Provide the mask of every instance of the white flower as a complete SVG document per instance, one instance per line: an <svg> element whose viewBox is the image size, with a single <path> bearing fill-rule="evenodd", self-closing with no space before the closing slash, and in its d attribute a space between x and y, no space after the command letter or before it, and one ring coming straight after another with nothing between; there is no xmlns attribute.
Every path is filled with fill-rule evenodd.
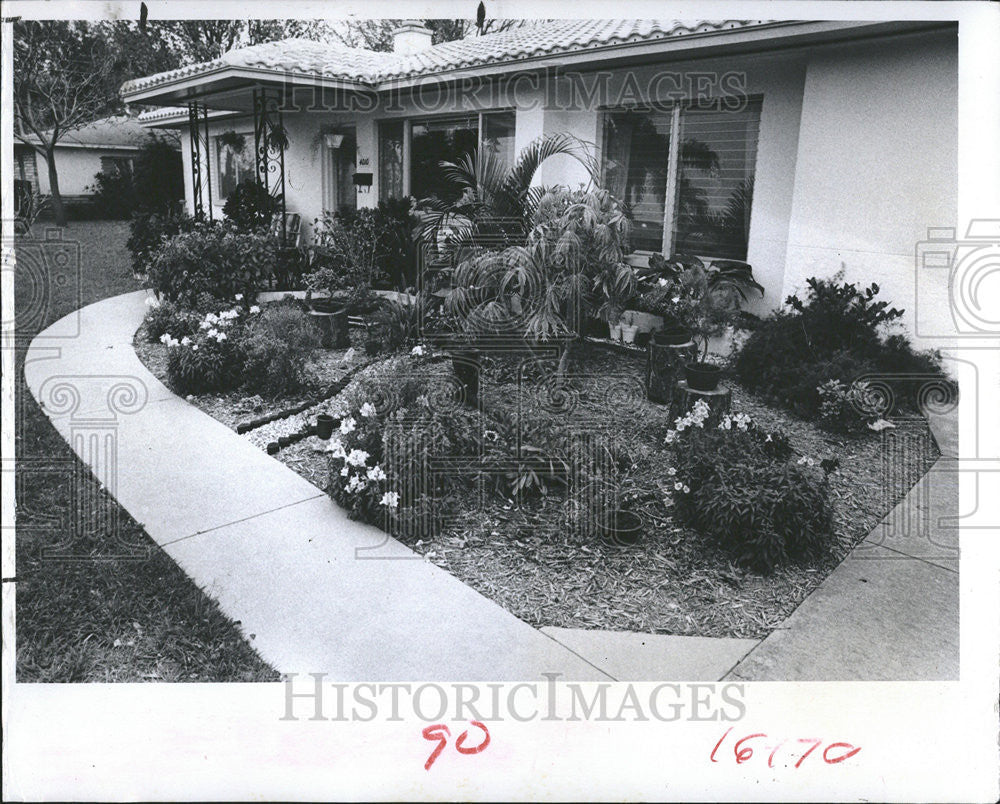
<svg viewBox="0 0 1000 804"><path fill-rule="evenodd" d="M424 394L420 394L415 401L422 406L429 407L430 403L428 397Z"/></svg>
<svg viewBox="0 0 1000 804"><path fill-rule="evenodd" d="M360 467L365 465L369 457L369 453L363 450L357 449L352 449L351 453L347 456L346 460L347 464Z"/></svg>
<svg viewBox="0 0 1000 804"><path fill-rule="evenodd" d="M345 435L350 433L355 430L357 424L355 419L351 417L343 418L340 424L340 432Z"/></svg>
<svg viewBox="0 0 1000 804"><path fill-rule="evenodd" d="M684 488L684 484L678 481L679 482L675 482L674 487L675 490L678 491L682 490Z"/></svg>
<svg viewBox="0 0 1000 804"><path fill-rule="evenodd" d="M205 330L210 329L213 325L209 322L205 320L201 321L199 325L200 329Z"/></svg>
<svg viewBox="0 0 1000 804"><path fill-rule="evenodd" d="M171 338L171 337L168 333L163 333L160 337L160 342L166 345Z"/></svg>
<svg viewBox="0 0 1000 804"><path fill-rule="evenodd" d="M216 338L219 334L219 330L218 330L213 327L208 330L207 334L209 337Z"/></svg>
<svg viewBox="0 0 1000 804"><path fill-rule="evenodd" d="M675 440L676 436L676 431L670 429L666 434L664 441L665 444L670 444Z"/></svg>
<svg viewBox="0 0 1000 804"><path fill-rule="evenodd" d="M217 341L222 342L220 341L226 340L228 336L225 332L219 332L216 336Z"/></svg>
<svg viewBox="0 0 1000 804"><path fill-rule="evenodd" d="M797 462L798 465L807 465L811 467L815 465L815 462L813 458L806 456L802 456Z"/></svg>
<svg viewBox="0 0 1000 804"><path fill-rule="evenodd" d="M193 352L194 351L198 351L199 350L199 346L198 344L194 344L192 347Z"/></svg>
<svg viewBox="0 0 1000 804"><path fill-rule="evenodd" d="M250 314L254 314L259 313L261 309L259 305L252 305L249 309Z"/></svg>
<svg viewBox="0 0 1000 804"><path fill-rule="evenodd" d="M773 440L773 438L771 434L767 434L766 439L765 437L765 442L772 442Z"/></svg>
<svg viewBox="0 0 1000 804"><path fill-rule="evenodd" d="M669 467L667 470L668 475L672 476L676 475L677 471L675 467Z"/></svg>
<svg viewBox="0 0 1000 804"><path fill-rule="evenodd" d="M399 494L393 491L384 493L380 501L381 505L391 508L395 508L398 506L399 498Z"/></svg>
<svg viewBox="0 0 1000 804"><path fill-rule="evenodd" d="M880 432L886 429L894 429L896 425L886 420L881 418L871 423L867 427L876 432Z"/></svg>
<svg viewBox="0 0 1000 804"><path fill-rule="evenodd" d="M334 458L346 458L346 453L343 444L340 439L331 439L327 446L327 451L331 453Z"/></svg>
<svg viewBox="0 0 1000 804"><path fill-rule="evenodd" d="M366 402L361 405L360 411L360 416L367 418L376 415L376 408L370 402Z"/></svg>
<svg viewBox="0 0 1000 804"><path fill-rule="evenodd" d="M684 494L690 493L690 488L688 485L684 485L682 490Z"/></svg>
<svg viewBox="0 0 1000 804"><path fill-rule="evenodd" d="M340 471L341 476L345 476L344 477L348 476L349 472L349 467L345 465Z"/></svg>
<svg viewBox="0 0 1000 804"><path fill-rule="evenodd" d="M367 476L371 481L380 481L386 479L386 475L380 466L376 465L368 469Z"/></svg>
<svg viewBox="0 0 1000 804"><path fill-rule="evenodd" d="M191 339L187 336L185 336L181 339L180 343L181 345L186 346L190 345L192 343Z"/></svg>
<svg viewBox="0 0 1000 804"><path fill-rule="evenodd" d="M675 296L671 300L673 304L677 304L681 301L679 296Z"/></svg>
<svg viewBox="0 0 1000 804"><path fill-rule="evenodd" d="M658 279L658 283L660 287L665 287L669 284L667 279L662 277Z"/></svg>
<svg viewBox="0 0 1000 804"><path fill-rule="evenodd" d="M424 349L422 345L415 345L411 350L411 355L417 357L424 355Z"/></svg>
<svg viewBox="0 0 1000 804"><path fill-rule="evenodd" d="M242 301L244 297L242 293L238 293L234 297L236 301Z"/></svg>
<svg viewBox="0 0 1000 804"><path fill-rule="evenodd" d="M351 493L355 493L361 491L367 486L367 482L358 475L354 475L350 477L346 487L346 490Z"/></svg>

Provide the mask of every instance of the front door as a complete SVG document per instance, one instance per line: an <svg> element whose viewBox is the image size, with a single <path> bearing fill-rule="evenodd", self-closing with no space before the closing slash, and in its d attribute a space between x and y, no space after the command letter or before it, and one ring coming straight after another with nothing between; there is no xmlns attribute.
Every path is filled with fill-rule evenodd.
<svg viewBox="0 0 1000 804"><path fill-rule="evenodd" d="M356 138L353 130L345 130L338 133L344 135L337 148L327 147L329 186L326 200L328 212L337 212L345 209L354 210L357 206L356 191L353 178L356 168Z"/></svg>

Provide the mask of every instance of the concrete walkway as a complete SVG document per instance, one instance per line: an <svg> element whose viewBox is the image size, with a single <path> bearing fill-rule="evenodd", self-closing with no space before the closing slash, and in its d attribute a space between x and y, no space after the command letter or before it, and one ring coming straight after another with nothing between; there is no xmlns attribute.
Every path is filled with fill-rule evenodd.
<svg viewBox="0 0 1000 804"><path fill-rule="evenodd" d="M959 680L959 594L958 531L951 519L958 515L958 473L955 459L943 456L898 504L889 516L815 589L780 627L766 638L726 677L730 680L760 681L921 680ZM941 444L943 454L951 451L952 444Z"/></svg>
<svg viewBox="0 0 1000 804"><path fill-rule="evenodd" d="M610 680L608 675L376 529L351 520L317 488L169 390L145 369L132 348L133 335L145 312L144 291L100 301L58 321L34 339L25 360L26 383L56 427L123 506L201 588L241 627L264 659L281 672L324 672L333 680L400 681L451 679L470 681L541 679L544 672L561 673L566 680Z"/></svg>
<svg viewBox="0 0 1000 804"><path fill-rule="evenodd" d="M26 383L55 426L112 494L149 534L243 629L263 658L281 672L323 672L332 680L413 681L440 679L491 681L540 679L543 673L560 673L562 680L662 680L681 681L880 678L958 678L957 531L914 537L905 529L881 526L796 610L783 627L761 642L549 628L537 631L376 528L354 522L314 486L166 388L139 361L131 342L145 312L145 291L100 301L62 319L34 338L25 361ZM948 488L944 458L898 507L905 521L916 510L937 515L954 507L958 488Z"/></svg>

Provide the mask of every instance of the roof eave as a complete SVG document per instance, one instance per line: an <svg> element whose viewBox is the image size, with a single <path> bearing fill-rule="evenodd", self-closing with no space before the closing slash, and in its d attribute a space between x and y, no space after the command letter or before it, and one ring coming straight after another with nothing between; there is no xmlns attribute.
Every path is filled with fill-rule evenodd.
<svg viewBox="0 0 1000 804"><path fill-rule="evenodd" d="M288 71L222 65L216 68L200 73L166 81L149 88L129 91L122 90L122 97L126 103L145 103L171 105L183 102L184 97L175 97L171 100L164 97L174 93L183 93L189 90L203 89L208 85L219 82L224 79L241 79L266 84L275 84L299 86L316 86L326 88L363 91L368 92L372 91L372 86L358 80L328 77L310 73L299 73Z"/></svg>

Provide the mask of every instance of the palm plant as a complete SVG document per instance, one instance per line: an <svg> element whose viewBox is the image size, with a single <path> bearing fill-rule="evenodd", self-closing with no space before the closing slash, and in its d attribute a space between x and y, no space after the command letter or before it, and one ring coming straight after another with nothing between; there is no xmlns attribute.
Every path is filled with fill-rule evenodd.
<svg viewBox="0 0 1000 804"><path fill-rule="evenodd" d="M594 155L584 142L573 135L561 133L537 138L521 151L514 165L507 167L494 149L480 148L455 162L441 162L441 167L446 178L463 190L458 201L449 203L433 198L420 201L425 210L419 236L429 242L443 245L446 233L449 247L454 250L486 242L497 247L523 241L525 232L530 228L536 211L545 192L545 188L532 185L538 170L548 158L561 154L573 157L585 167L592 183L596 183L600 168Z"/></svg>

